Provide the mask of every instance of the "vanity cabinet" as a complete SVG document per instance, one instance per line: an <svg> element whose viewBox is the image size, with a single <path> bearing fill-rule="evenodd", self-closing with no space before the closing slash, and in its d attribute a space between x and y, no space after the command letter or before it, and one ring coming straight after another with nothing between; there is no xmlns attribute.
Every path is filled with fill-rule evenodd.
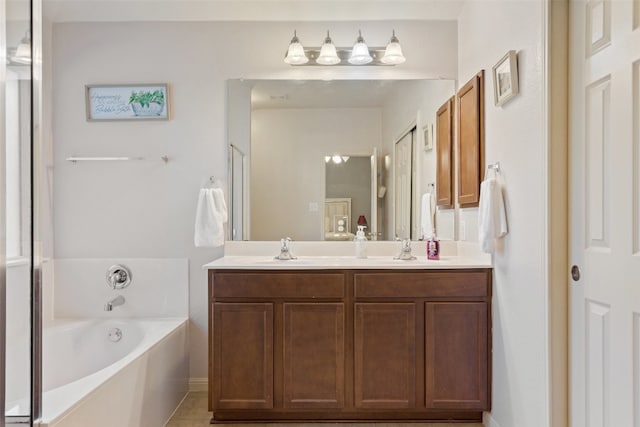
<svg viewBox="0 0 640 427"><path fill-rule="evenodd" d="M482 411L490 410L491 288L491 269L431 270L285 270L264 271L220 269L209 271L210 326L209 405L214 421L360 420L481 421Z"/></svg>

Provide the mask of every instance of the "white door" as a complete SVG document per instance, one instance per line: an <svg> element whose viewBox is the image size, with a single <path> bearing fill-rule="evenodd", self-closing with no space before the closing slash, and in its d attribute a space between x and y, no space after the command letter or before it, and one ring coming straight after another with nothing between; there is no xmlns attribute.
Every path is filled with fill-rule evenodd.
<svg viewBox="0 0 640 427"><path fill-rule="evenodd" d="M571 427L640 427L640 116L640 2L627 0L594 1L576 0L571 2L570 75L570 178L571 182L570 219L570 260L580 271L580 279L570 281L570 379Z"/></svg>
<svg viewBox="0 0 640 427"><path fill-rule="evenodd" d="M394 223L395 237L401 239L410 238L411 225L412 197L412 140L413 132L409 132L395 143L394 164L395 162L394 173L395 180L394 187L394 202L395 210Z"/></svg>

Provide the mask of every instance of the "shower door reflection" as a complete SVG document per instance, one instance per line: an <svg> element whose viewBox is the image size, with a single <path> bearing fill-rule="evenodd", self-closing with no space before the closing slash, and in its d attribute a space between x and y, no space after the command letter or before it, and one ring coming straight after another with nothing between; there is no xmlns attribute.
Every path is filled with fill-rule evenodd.
<svg viewBox="0 0 640 427"><path fill-rule="evenodd" d="M5 244L2 262L4 272L3 295L6 306L2 311L5 323L4 357L5 362L3 404L6 424L17 423L30 424L32 420L32 285L32 239L31 226L32 210L31 185L32 99L31 40L31 11L29 2L7 2L6 39L6 62L4 66L4 131L2 137L1 152L4 159L3 178L3 210L2 215L6 233L4 237Z"/></svg>

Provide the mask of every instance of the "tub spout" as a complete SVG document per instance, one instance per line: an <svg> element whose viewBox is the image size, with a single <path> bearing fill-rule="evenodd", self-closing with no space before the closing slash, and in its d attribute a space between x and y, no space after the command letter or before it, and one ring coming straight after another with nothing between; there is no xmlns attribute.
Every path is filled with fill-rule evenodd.
<svg viewBox="0 0 640 427"><path fill-rule="evenodd" d="M112 311L114 306L119 306L124 304L125 303L125 299L122 295L118 295L118 296L114 298L107 302L104 306L104 310L107 311Z"/></svg>

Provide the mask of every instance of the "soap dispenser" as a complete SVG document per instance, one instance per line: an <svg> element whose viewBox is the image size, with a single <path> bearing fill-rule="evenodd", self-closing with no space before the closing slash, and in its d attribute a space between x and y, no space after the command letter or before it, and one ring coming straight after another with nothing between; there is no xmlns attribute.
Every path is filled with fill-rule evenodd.
<svg viewBox="0 0 640 427"><path fill-rule="evenodd" d="M356 247L356 258L362 259L367 258L366 251L366 245L367 239L365 235L364 229L367 226L362 225L358 225L358 230L354 239Z"/></svg>

